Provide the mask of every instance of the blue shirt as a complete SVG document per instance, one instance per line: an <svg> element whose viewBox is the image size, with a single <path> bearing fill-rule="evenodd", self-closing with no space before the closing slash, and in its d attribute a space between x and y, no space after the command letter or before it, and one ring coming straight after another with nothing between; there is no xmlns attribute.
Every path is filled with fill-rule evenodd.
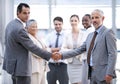
<svg viewBox="0 0 120 84"><path fill-rule="evenodd" d="M101 30L103 26L104 25L100 26L97 30L94 31L97 31L97 35L98 35ZM90 66L94 66L93 62L92 61L92 56L90 56ZM96 37L97 37L98 36L96 36ZM92 52L92 51L91 50L91 52Z"/></svg>

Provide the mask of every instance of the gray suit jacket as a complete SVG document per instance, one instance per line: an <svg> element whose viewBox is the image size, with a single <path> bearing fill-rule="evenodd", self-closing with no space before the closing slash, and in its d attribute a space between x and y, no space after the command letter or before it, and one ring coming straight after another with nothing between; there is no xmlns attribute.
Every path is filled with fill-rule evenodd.
<svg viewBox="0 0 120 84"><path fill-rule="evenodd" d="M31 76L31 69L32 71L31 64L31 57L28 52L29 51L33 52L34 53L44 59L49 60L51 56L51 53L48 52L41 49L35 45L29 37L24 27L23 28L23 24L17 19L16 19L12 21L7 25L5 33L5 53L4 58L3 69L7 71L9 73L13 75L20 76Z"/></svg>
<svg viewBox="0 0 120 84"><path fill-rule="evenodd" d="M103 81L105 77L105 75L109 74L110 75L114 77L115 77L115 72L114 74L115 69L116 57L117 55L116 40L115 36L112 30L110 29L108 29L103 26L101 30L98 34L96 38L94 46L92 52L91 51L93 65L95 69L96 77L98 80ZM75 56L84 52L85 51L87 51L87 53L90 45L90 43L91 41L94 33L90 33L87 38L85 42L84 41L83 45L76 49L68 52L64 52L62 53L63 55L63 59L69 58Z"/></svg>

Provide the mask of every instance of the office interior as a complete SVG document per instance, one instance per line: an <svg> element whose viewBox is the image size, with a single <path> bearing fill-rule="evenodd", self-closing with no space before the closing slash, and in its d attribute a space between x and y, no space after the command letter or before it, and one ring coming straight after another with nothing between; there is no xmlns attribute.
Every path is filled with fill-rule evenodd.
<svg viewBox="0 0 120 84"><path fill-rule="evenodd" d="M120 39L120 0L84 0L0 0L0 11L1 9L0 16L0 52L0 58L2 59L4 56L4 37L6 25L12 20L15 18L16 18L16 8L19 3L27 3L30 5L31 11L30 18L33 19L37 20L38 23L39 33L38 35L42 37L44 37L46 34L54 29L53 22L53 18L57 16L59 16L63 17L64 23L63 29L65 30L69 30L71 29L69 21L69 19L72 14L76 14L79 15L80 19L81 19L83 15L87 13L89 14L95 9L99 9L103 10L104 14L105 14L105 18L104 25L109 28L112 28L114 31L116 35L117 39L118 57L119 59L120 53L119 55L120 49L120 43L119 45ZM120 68L118 65L117 67L117 74L120 74ZM80 20L80 28L83 28L82 23ZM120 81L120 77L119 76L117 80L116 78L116 81ZM120 62L118 61L117 60L117 64L119 64ZM120 84L120 83L116 82L115 84ZM1 65L2 63L3 59L2 61L1 59Z"/></svg>

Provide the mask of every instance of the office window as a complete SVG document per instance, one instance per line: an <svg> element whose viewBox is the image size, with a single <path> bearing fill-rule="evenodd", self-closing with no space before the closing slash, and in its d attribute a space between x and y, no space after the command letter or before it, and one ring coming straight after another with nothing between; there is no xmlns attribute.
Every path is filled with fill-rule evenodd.
<svg viewBox="0 0 120 84"><path fill-rule="evenodd" d="M34 0L36 1L32 0L15 0L15 6L14 8L15 12L14 16L16 17L16 7L20 2L24 2L30 4L31 10L31 16L30 18L37 20L39 29L45 29L54 28L53 23L53 18L57 16L59 16L63 17L64 23L64 24L63 28L66 29L70 29L71 27L69 21L70 17L72 14L76 14L79 15L81 21L82 16L87 13L91 13L93 10L97 8L103 10L105 15L105 19L104 24L106 27L110 28L112 27L112 23L111 2L113 0L102 0L98 2L99 1L93 0L80 0L82 1L78 0L51 0L51 2L48 0ZM80 24L79 27L82 28L82 25L80 20Z"/></svg>
<svg viewBox="0 0 120 84"><path fill-rule="evenodd" d="M116 26L119 30L120 28L120 7L119 5L116 9Z"/></svg>
<svg viewBox="0 0 120 84"><path fill-rule="evenodd" d="M56 16L62 16L64 20L64 28L66 29L67 28L71 28L70 24L69 20L70 22L70 17L72 14L76 14L79 15L80 19L80 28L82 28L82 24L81 20L83 15L87 13L90 14L91 14L92 11L96 9L100 9L104 11L105 18L104 22L105 26L108 26L106 27L111 28L112 24L112 20L111 7L107 6L99 6L85 5L80 5L82 6L76 5L66 5L68 6L64 5L58 5L54 7L53 5L52 10L52 19Z"/></svg>
<svg viewBox="0 0 120 84"><path fill-rule="evenodd" d="M120 28L120 0L116 0L116 26L119 30Z"/></svg>
<svg viewBox="0 0 120 84"><path fill-rule="evenodd" d="M36 20L38 24L38 28L41 29L48 29L49 27L49 20L48 16L49 18L48 9L48 5L30 5L30 19L35 19ZM17 7L17 6L16 4L14 8L16 8L13 10L16 10ZM14 15L15 13L14 17L16 17L16 11L15 11Z"/></svg>

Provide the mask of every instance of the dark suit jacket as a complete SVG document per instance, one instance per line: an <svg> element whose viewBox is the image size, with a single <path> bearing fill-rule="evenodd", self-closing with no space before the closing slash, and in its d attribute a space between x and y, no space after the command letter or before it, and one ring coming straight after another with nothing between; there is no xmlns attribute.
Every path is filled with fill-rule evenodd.
<svg viewBox="0 0 120 84"><path fill-rule="evenodd" d="M28 52L29 51L33 52L34 53L44 59L49 60L51 56L51 53L48 52L41 49L35 45L29 37L24 27L23 28L23 24L17 19L16 19L12 21L7 25L5 33L5 53L4 58L3 69L7 71L9 73L13 75L20 76L31 76L31 57Z"/></svg>

